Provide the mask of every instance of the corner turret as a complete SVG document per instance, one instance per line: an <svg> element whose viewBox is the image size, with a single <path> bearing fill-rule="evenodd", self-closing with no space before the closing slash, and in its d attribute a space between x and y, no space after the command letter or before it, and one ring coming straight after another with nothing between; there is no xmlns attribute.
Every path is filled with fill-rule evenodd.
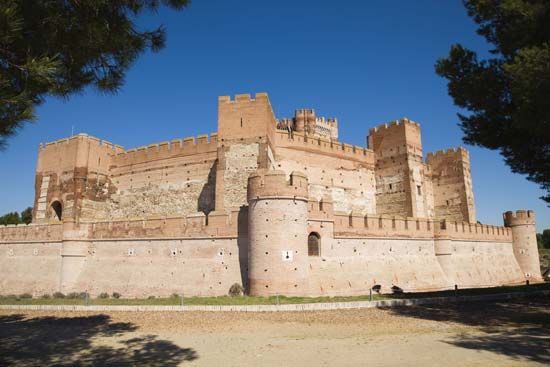
<svg viewBox="0 0 550 367"><path fill-rule="evenodd" d="M536 238L535 219L535 215L534 211L528 210L517 210L515 214L511 211L503 213L504 222L505 226L511 228L512 232L514 254L526 279L532 282L537 282L542 281L542 276L540 270L540 264Z"/></svg>

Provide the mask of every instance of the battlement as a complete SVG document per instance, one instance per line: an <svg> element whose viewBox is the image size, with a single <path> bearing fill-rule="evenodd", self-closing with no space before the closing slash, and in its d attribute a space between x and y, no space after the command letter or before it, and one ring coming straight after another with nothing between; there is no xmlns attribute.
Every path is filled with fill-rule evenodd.
<svg viewBox="0 0 550 367"><path fill-rule="evenodd" d="M503 217L504 221L506 227L512 227L520 225L534 225L536 221L535 211L530 210L517 210L515 213L511 211L506 211L508 212L503 213Z"/></svg>
<svg viewBox="0 0 550 367"><path fill-rule="evenodd" d="M306 175L300 172L295 171L290 174L290 180L287 180L286 174L284 171L276 170L259 170L250 175L248 179L247 199L250 201L262 197L290 197L306 199L308 196L308 180Z"/></svg>
<svg viewBox="0 0 550 367"><path fill-rule="evenodd" d="M309 198L308 203L308 219L325 220L329 220L329 221L333 220L334 212L334 206L333 201L330 195L324 195L320 201L315 199Z"/></svg>
<svg viewBox="0 0 550 367"><path fill-rule="evenodd" d="M44 143L40 143L39 150L42 151L52 148L59 148L67 145L73 142L80 140L85 140L98 147L104 147L108 149L112 149L114 154L118 154L124 150L122 146L114 144L108 141L99 139L99 138L83 133L80 134L50 142Z"/></svg>
<svg viewBox="0 0 550 367"><path fill-rule="evenodd" d="M346 213L336 212L334 215L334 226L335 236L340 237L394 237L413 238L446 239L481 241L493 241L512 242L512 234L510 228L464 222L453 222L444 220L440 221L431 219L411 217L382 215L364 215L357 213Z"/></svg>
<svg viewBox="0 0 550 367"><path fill-rule="evenodd" d="M385 132L392 129L401 128L405 126L411 126L420 129L420 124L409 119L405 117L404 118L379 125L370 129L369 130L369 135L384 133Z"/></svg>
<svg viewBox="0 0 550 367"><path fill-rule="evenodd" d="M435 238L445 238L465 240L497 241L510 242L512 241L512 232L509 228L498 226L475 223L441 220L435 228L435 232L434 234Z"/></svg>
<svg viewBox="0 0 550 367"><path fill-rule="evenodd" d="M296 132L291 135L284 131L276 131L275 136L275 142L277 147L294 149L309 152L334 156L345 159L351 159L362 162L372 167L374 166L374 155L373 151L367 148L359 146L355 146L345 143L335 141L327 138L319 137L313 137Z"/></svg>
<svg viewBox="0 0 550 367"><path fill-rule="evenodd" d="M338 126L338 122L337 118L330 118L320 117L316 117L315 121L317 126L318 125L329 127L336 127Z"/></svg>
<svg viewBox="0 0 550 367"><path fill-rule="evenodd" d="M139 163L179 156L191 155L200 153L215 152L217 148L217 133L213 133L209 135L205 134L195 137L186 137L182 139L177 139L139 147L130 149L126 151L120 152L114 157L114 166Z"/></svg>
<svg viewBox="0 0 550 367"><path fill-rule="evenodd" d="M315 116L315 110L313 109L307 109L304 108L300 109L296 109L295 112L295 116Z"/></svg>
<svg viewBox="0 0 550 367"><path fill-rule="evenodd" d="M87 223L90 227L90 238L95 239L138 238L186 238L190 237L194 238L211 237L234 237L246 230L246 220L240 210L235 210L228 212L210 212L208 216L201 212L190 214L186 216L147 217L143 218L130 218L125 220L103 221L92 221Z"/></svg>
<svg viewBox="0 0 550 367"><path fill-rule="evenodd" d="M451 157L461 158L469 161L469 154L468 150L463 147L455 147L444 150L441 150L434 152L427 153L427 157L426 159L428 163L435 160L444 159Z"/></svg>
<svg viewBox="0 0 550 367"><path fill-rule="evenodd" d="M232 100L230 96L219 96L218 98L218 102L219 104L226 103L238 103L245 102L264 101L268 101L268 94L264 92L260 92L255 94L255 98L252 98L251 94L236 94Z"/></svg>

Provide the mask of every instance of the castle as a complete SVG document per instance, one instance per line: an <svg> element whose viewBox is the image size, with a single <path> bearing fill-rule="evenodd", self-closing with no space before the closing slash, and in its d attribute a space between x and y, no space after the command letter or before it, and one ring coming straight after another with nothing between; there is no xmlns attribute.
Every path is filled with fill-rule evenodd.
<svg viewBox="0 0 550 367"><path fill-rule="evenodd" d="M531 211L506 212L503 227L477 223L468 152L462 148L429 153L424 161L419 124L405 118L370 129L367 148L338 142L338 120L317 117L312 109L299 109L293 118L277 120L266 93L261 94L218 97L218 133L169 141L129 150L83 133L39 146L32 224L0 227L0 294L71 292L118 292L127 297L178 293L188 296L226 295L232 284L242 284L249 295L327 296L368 294L374 285L382 290L427 291L471 287L483 287L541 281L535 231L535 214Z"/></svg>

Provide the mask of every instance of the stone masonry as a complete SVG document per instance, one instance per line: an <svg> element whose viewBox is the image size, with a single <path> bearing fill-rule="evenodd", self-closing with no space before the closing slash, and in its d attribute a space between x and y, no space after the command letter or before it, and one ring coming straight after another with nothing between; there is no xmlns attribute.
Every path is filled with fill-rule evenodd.
<svg viewBox="0 0 550 367"><path fill-rule="evenodd" d="M368 147L354 146L338 141L338 119L317 117L313 109L298 109L292 119L276 119L266 93L218 98L218 133L168 141L128 150L84 133L39 146L32 224L0 227L0 294L71 292L118 292L126 296L168 295L174 293L202 296L226 294L233 283L240 283L251 295L366 295L374 285L383 291L427 291L465 287L483 287L541 281L535 235L535 214L531 211L506 212L503 227L477 223L468 152L462 147L423 155L420 125L406 118L373 127L367 136Z"/></svg>

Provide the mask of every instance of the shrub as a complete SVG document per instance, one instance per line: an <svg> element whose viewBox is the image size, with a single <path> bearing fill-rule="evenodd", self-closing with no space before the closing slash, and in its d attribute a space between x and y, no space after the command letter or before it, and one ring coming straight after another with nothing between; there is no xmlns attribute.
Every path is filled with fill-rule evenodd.
<svg viewBox="0 0 550 367"><path fill-rule="evenodd" d="M87 293L81 292L83 293L76 292L72 292L68 294L67 294L66 298L71 299L76 299L85 298L86 294Z"/></svg>
<svg viewBox="0 0 550 367"><path fill-rule="evenodd" d="M121 297L121 294L117 292L113 292L112 295L113 298L118 299Z"/></svg>
<svg viewBox="0 0 550 367"><path fill-rule="evenodd" d="M179 295L177 293L173 293L171 296L171 298L179 298Z"/></svg>
<svg viewBox="0 0 550 367"><path fill-rule="evenodd" d="M109 294L105 292L101 293L100 292L99 298L102 299L107 299L109 298Z"/></svg>
<svg viewBox="0 0 550 367"><path fill-rule="evenodd" d="M244 294L244 289L241 284L235 283L230 287L228 294L232 297L241 296Z"/></svg>
<svg viewBox="0 0 550 367"><path fill-rule="evenodd" d="M24 293L20 295L19 294L18 298L23 299L31 299L34 297L30 294L28 293Z"/></svg>
<svg viewBox="0 0 550 367"><path fill-rule="evenodd" d="M54 294L53 292L53 298L60 299L66 298L65 297L65 295L63 293L59 292L55 292Z"/></svg>
<svg viewBox="0 0 550 367"><path fill-rule="evenodd" d="M50 294L44 294L40 297L43 299L49 299L51 298Z"/></svg>
<svg viewBox="0 0 550 367"><path fill-rule="evenodd" d="M152 295L147 298L149 299L155 299L155 297L156 296Z"/></svg>

